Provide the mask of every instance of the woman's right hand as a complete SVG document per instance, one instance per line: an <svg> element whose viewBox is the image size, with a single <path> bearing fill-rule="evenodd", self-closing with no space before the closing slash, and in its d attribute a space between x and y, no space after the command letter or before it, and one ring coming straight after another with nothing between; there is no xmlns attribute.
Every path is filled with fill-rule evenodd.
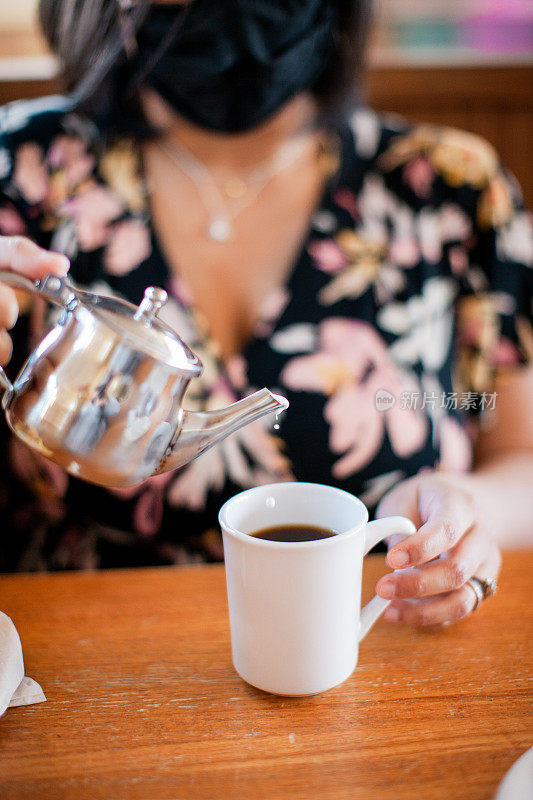
<svg viewBox="0 0 533 800"><path fill-rule="evenodd" d="M30 240L20 236L0 236L0 269L6 269L20 274L32 279L39 279L49 274L53 274L61 276L67 273L69 266L68 258L61 254L42 249ZM18 317L19 310L15 291L7 285L0 283L0 364L5 364L10 360L12 349L12 343L8 332L14 325Z"/></svg>

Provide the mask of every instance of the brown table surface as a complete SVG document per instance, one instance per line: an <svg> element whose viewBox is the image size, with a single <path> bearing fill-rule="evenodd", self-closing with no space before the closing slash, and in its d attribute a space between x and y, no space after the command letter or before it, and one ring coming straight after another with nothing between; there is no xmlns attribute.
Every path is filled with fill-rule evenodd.
<svg viewBox="0 0 533 800"><path fill-rule="evenodd" d="M343 685L313 698L281 698L258 691L242 682L232 668L223 567L214 566L0 577L0 608L12 617L22 638L27 674L40 681L49 700L43 704L9 709L0 721L0 797L41 799L158 798L206 800L373 799L473 800L492 797L505 771L533 742L531 714L532 636L531 583L533 552L506 553L499 594L462 623L440 630L417 629L378 622L361 646L358 669ZM384 568L381 556L367 559L363 594L368 597Z"/></svg>

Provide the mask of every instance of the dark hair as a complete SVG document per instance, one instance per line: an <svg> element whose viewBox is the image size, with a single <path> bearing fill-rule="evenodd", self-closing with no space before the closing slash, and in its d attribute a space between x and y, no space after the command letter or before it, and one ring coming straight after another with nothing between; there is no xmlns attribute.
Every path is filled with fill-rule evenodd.
<svg viewBox="0 0 533 800"><path fill-rule="evenodd" d="M137 0L128 11L121 11L120 0L39 0L39 20L46 39L59 60L64 88L72 95L75 106L87 113L107 121L110 126L126 127L139 133L147 132L137 91L131 88L131 66L125 54L123 20L126 13L135 31L143 23L150 6L149 0ZM356 101L365 59L366 42L371 20L371 0L330 0L336 8L335 48L325 71L313 90L321 111L325 117L341 116ZM186 14L187 3L183 7Z"/></svg>

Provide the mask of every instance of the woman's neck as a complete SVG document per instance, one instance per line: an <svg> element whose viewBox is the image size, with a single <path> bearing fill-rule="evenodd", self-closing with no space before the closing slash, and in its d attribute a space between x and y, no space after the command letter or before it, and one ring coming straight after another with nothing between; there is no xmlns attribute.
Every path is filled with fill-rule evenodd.
<svg viewBox="0 0 533 800"><path fill-rule="evenodd" d="M245 172L268 158L287 142L299 136L308 135L315 130L317 106L309 94L300 94L287 103L280 111L261 125L248 132L233 134L225 134L209 131L197 126L175 113L170 106L155 94L146 92L143 96L144 109L149 121L161 131L160 140L171 146L173 139L188 149L214 173L229 171L235 173Z"/></svg>

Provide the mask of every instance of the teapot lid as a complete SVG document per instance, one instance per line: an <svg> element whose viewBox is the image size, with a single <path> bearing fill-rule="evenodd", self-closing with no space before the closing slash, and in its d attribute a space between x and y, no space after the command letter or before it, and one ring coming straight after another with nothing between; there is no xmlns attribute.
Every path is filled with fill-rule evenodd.
<svg viewBox="0 0 533 800"><path fill-rule="evenodd" d="M144 352L149 356L164 362L179 371L187 373L191 377L199 375L203 368L200 360L174 330L157 318L157 314L168 298L167 292L163 289L155 287L149 287L145 290L143 299L138 307L131 303L121 299L91 293L70 286L78 302L79 302L104 323L123 336L137 350Z"/></svg>

